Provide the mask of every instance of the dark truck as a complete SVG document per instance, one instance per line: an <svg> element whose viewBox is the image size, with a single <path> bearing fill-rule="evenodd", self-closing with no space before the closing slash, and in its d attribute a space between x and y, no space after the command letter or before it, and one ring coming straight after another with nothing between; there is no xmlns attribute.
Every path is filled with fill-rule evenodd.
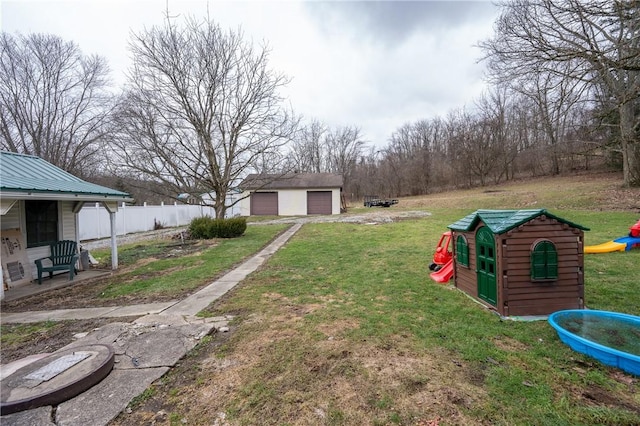
<svg viewBox="0 0 640 426"><path fill-rule="evenodd" d="M383 199L376 195L364 195L364 206L367 207L390 207L390 206L398 203L398 199Z"/></svg>

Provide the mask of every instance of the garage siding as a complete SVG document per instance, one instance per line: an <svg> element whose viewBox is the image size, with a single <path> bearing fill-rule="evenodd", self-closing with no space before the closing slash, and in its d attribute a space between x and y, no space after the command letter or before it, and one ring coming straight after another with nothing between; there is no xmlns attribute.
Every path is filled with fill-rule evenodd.
<svg viewBox="0 0 640 426"><path fill-rule="evenodd" d="M307 214L311 215L314 214L319 214L328 215L332 214L332 191L307 191Z"/></svg>
<svg viewBox="0 0 640 426"><path fill-rule="evenodd" d="M250 197L250 215L278 215L278 192L253 192Z"/></svg>

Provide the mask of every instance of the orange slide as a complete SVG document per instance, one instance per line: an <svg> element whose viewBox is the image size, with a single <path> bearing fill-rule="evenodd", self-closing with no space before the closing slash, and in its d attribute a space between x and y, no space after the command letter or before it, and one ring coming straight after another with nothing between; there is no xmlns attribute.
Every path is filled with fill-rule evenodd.
<svg viewBox="0 0 640 426"><path fill-rule="evenodd" d="M437 271L430 273L431 278L435 281L439 283L445 283L449 281L453 275L453 259L451 259L441 267L442 268Z"/></svg>

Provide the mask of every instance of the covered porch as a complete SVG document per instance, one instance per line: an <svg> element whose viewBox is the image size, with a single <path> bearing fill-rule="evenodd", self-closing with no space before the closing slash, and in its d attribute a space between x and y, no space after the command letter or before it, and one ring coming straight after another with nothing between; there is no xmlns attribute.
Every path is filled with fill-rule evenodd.
<svg viewBox="0 0 640 426"><path fill-rule="evenodd" d="M79 243L78 222L78 214L84 203L99 203L110 213L112 270L118 269L118 257L115 226L115 216L119 204L133 201L129 194L82 180L36 156L0 151L0 207L2 242L2 274L0 274L0 300L29 290L20 287L34 289L32 280L37 276L35 261L50 256L50 245L63 240L71 240ZM50 285L43 281L42 287Z"/></svg>

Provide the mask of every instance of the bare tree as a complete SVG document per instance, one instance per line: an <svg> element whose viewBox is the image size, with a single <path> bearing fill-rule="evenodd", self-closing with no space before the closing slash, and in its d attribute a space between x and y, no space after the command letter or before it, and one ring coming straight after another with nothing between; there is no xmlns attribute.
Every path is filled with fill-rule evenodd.
<svg viewBox="0 0 640 426"><path fill-rule="evenodd" d="M181 27L167 18L165 25L134 34L130 46L133 62L128 84L116 118L115 157L119 165L135 175L143 176L163 183L165 190L174 197L185 192L194 194L215 193L213 204L217 217L224 217L226 209L234 205L225 202L230 191L249 173L263 173L283 168L282 148L295 136L298 120L285 108L279 90L289 82L287 77L268 68L269 50L264 46L257 48L244 41L241 31L223 31L215 22L187 19Z"/></svg>
<svg viewBox="0 0 640 426"><path fill-rule="evenodd" d="M350 184L351 179L355 172L359 160L362 160L363 152L366 143L362 138L360 129L354 126L346 126L331 129L318 120L312 120L310 124L303 127L299 132L290 152L288 162L289 168L300 172L319 173L325 172L341 174L344 180L344 186L347 191L351 191Z"/></svg>
<svg viewBox="0 0 640 426"><path fill-rule="evenodd" d="M105 135L111 102L108 90L108 67L106 61L98 56L84 56L75 43L63 41L60 37L46 34L12 35L2 32L0 39L0 147L5 150L38 156L65 170L85 178L94 172L102 158L99 154L101 141Z"/></svg>
<svg viewBox="0 0 640 426"><path fill-rule="evenodd" d="M406 123L394 131L390 138L388 148L384 151L388 169L395 171L388 178L396 189L394 196L427 194L430 190L434 173L432 169L435 162L433 151L436 144L438 131L438 121L421 120L414 123Z"/></svg>
<svg viewBox="0 0 640 426"><path fill-rule="evenodd" d="M475 102L480 120L486 125L492 142L494 152L498 159L492 172L494 183L499 183L503 178L507 180L513 177L515 172L514 163L519 154L519 126L527 126L527 122L519 122L517 101L518 95L505 86L499 85L491 88L488 92L481 95Z"/></svg>
<svg viewBox="0 0 640 426"><path fill-rule="evenodd" d="M292 164L290 167L301 172L319 173L325 171L326 158L325 151L325 140L328 129L324 123L314 119L311 123L303 127L300 131L297 138L292 145L291 151L289 155L289 159Z"/></svg>
<svg viewBox="0 0 640 426"><path fill-rule="evenodd" d="M563 79L576 80L589 85L593 89L600 86L606 90L611 104L619 116L619 130L620 144L623 156L623 172L625 185L640 186L640 144L636 130L640 124L640 115L635 108L640 91L640 8L637 0L594 0L587 2L579 0L515 0L502 3L503 12L496 25L496 36L480 44L486 52L494 77L505 80L527 77L534 73L554 73Z"/></svg>
<svg viewBox="0 0 640 426"><path fill-rule="evenodd" d="M344 185L348 188L351 177L358 160L362 155L366 143L363 139L359 128L352 126L346 126L334 129L328 132L325 139L327 156L327 171L343 175Z"/></svg>
<svg viewBox="0 0 640 426"><path fill-rule="evenodd" d="M351 176L348 193L352 200L358 199L365 195L371 195L375 194L383 196L388 196L385 185L388 181L382 172L380 161L382 152L375 146L369 146L361 156L358 161L354 171Z"/></svg>

